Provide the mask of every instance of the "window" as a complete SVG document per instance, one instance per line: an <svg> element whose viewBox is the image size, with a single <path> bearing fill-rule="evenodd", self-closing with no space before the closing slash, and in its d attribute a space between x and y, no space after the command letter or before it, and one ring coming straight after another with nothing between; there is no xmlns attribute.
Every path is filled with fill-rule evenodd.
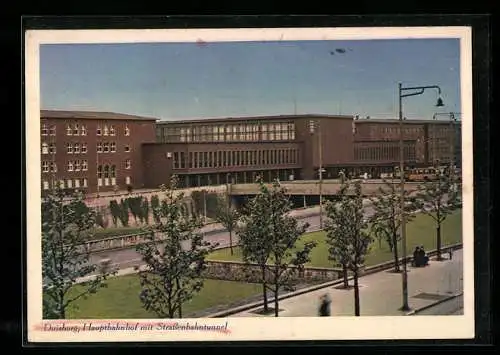
<svg viewBox="0 0 500 355"><path fill-rule="evenodd" d="M67 154L72 154L73 152L73 143L68 143L66 144L67 148Z"/></svg>
<svg viewBox="0 0 500 355"><path fill-rule="evenodd" d="M130 134L130 130L128 126L129 125L125 125L125 136L129 136Z"/></svg>
<svg viewBox="0 0 500 355"><path fill-rule="evenodd" d="M71 126L68 124L66 127L66 132L67 136L71 136L73 131L72 130Z"/></svg>
<svg viewBox="0 0 500 355"><path fill-rule="evenodd" d="M77 124L75 124L73 130L73 135L79 135L79 125Z"/></svg>
<svg viewBox="0 0 500 355"><path fill-rule="evenodd" d="M87 134L87 130L85 125L82 125L81 128L81 134L82 136L86 136Z"/></svg>
<svg viewBox="0 0 500 355"><path fill-rule="evenodd" d="M87 160L83 160L81 166L81 170L83 171L87 171L88 169L88 164Z"/></svg>
<svg viewBox="0 0 500 355"><path fill-rule="evenodd" d="M43 188L44 190L48 190L49 188L49 182L47 181L43 181Z"/></svg>
<svg viewBox="0 0 500 355"><path fill-rule="evenodd" d="M72 161L68 161L67 167L67 171L74 171L74 165Z"/></svg>
<svg viewBox="0 0 500 355"><path fill-rule="evenodd" d="M52 172L57 172L57 164L53 162L50 163L51 169Z"/></svg>
<svg viewBox="0 0 500 355"><path fill-rule="evenodd" d="M116 144L115 142L111 142L110 145L110 152L114 153L115 151L116 153Z"/></svg>
<svg viewBox="0 0 500 355"><path fill-rule="evenodd" d="M129 185L131 184L131 177L130 176L126 176L125 181L126 184Z"/></svg>
<svg viewBox="0 0 500 355"><path fill-rule="evenodd" d="M124 149L126 153L127 152L130 152L130 145L125 145Z"/></svg>
<svg viewBox="0 0 500 355"><path fill-rule="evenodd" d="M98 125L96 129L96 135L100 136L101 134L102 136L102 129L100 125Z"/></svg>
<svg viewBox="0 0 500 355"><path fill-rule="evenodd" d="M80 186L80 180L79 179L75 179L75 188L79 188Z"/></svg>
<svg viewBox="0 0 500 355"><path fill-rule="evenodd" d="M76 154L79 154L80 152L80 144L78 143L74 143L74 148L73 152Z"/></svg>
<svg viewBox="0 0 500 355"><path fill-rule="evenodd" d="M74 171L80 171L81 169L81 162L80 160L76 160L74 163Z"/></svg>
<svg viewBox="0 0 500 355"><path fill-rule="evenodd" d="M106 136L108 136L109 132L108 126L106 125L104 125L103 135Z"/></svg>
<svg viewBox="0 0 500 355"><path fill-rule="evenodd" d="M67 181L67 188L72 188L72 181L73 180L69 179Z"/></svg>
<svg viewBox="0 0 500 355"><path fill-rule="evenodd" d="M110 143L107 142L103 143L103 151L104 153L108 153L109 151L109 144Z"/></svg>
<svg viewBox="0 0 500 355"><path fill-rule="evenodd" d="M49 146L49 154L56 154L56 145L55 143L51 143Z"/></svg>
<svg viewBox="0 0 500 355"><path fill-rule="evenodd" d="M48 129L46 124L43 124L41 128L41 135L43 136L47 136L48 134Z"/></svg>
<svg viewBox="0 0 500 355"><path fill-rule="evenodd" d="M97 145L97 151L98 153L102 153L103 151L103 144L102 142L98 142Z"/></svg>
<svg viewBox="0 0 500 355"><path fill-rule="evenodd" d="M110 175L112 178L116 178L116 166L114 165L112 165L110 171Z"/></svg>
<svg viewBox="0 0 500 355"><path fill-rule="evenodd" d="M87 152L87 143L82 143L81 148L81 152L82 154L86 154Z"/></svg>
<svg viewBox="0 0 500 355"><path fill-rule="evenodd" d="M42 148L41 150L42 154L47 154L49 153L48 144L46 143L42 143Z"/></svg>
<svg viewBox="0 0 500 355"><path fill-rule="evenodd" d="M115 129L113 125L111 125L109 129L109 132L110 136L115 136L116 134L116 133Z"/></svg>
<svg viewBox="0 0 500 355"><path fill-rule="evenodd" d="M43 161L42 164L42 172L46 172L45 173L49 172L49 162L47 161Z"/></svg>
<svg viewBox="0 0 500 355"><path fill-rule="evenodd" d="M131 161L132 160L129 159L125 160L125 169L131 169Z"/></svg>
<svg viewBox="0 0 500 355"><path fill-rule="evenodd" d="M64 180L59 180L59 185L61 189L64 189L65 187Z"/></svg>
<svg viewBox="0 0 500 355"><path fill-rule="evenodd" d="M83 178L83 187L87 187L88 185L88 183L87 178Z"/></svg>
<svg viewBox="0 0 500 355"><path fill-rule="evenodd" d="M50 136L55 136L56 134L56 127L55 125L51 125L50 130Z"/></svg>

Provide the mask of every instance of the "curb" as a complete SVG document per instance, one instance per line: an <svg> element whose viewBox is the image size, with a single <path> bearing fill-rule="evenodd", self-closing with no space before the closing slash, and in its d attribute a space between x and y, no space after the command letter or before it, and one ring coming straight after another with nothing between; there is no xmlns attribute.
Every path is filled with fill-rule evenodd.
<svg viewBox="0 0 500 355"><path fill-rule="evenodd" d="M311 292L324 288L337 285L342 283L344 279L338 279L309 287L296 291L279 296L278 297L279 301ZM263 301L258 301L249 304L214 313L205 317L207 318L220 318L243 312L264 305ZM394 265L394 261L390 261L382 263L366 268L359 277L366 276L392 268ZM448 246L442 249L443 251L450 249L457 250L463 247L462 243L456 243ZM440 303L458 296L451 296L448 298L439 302ZM433 250L427 253L430 255L436 253L438 250ZM274 302L274 298L269 298L268 303ZM353 276L349 276L348 281L353 280ZM412 257L407 257L407 263L411 258ZM403 262L402 257L399 262ZM430 306L432 306L439 303L435 303Z"/></svg>
<svg viewBox="0 0 500 355"><path fill-rule="evenodd" d="M464 295L462 290L461 292L457 293L430 304L413 310L407 313L406 312L406 316L410 316L417 315L421 312L431 308L435 306L451 300Z"/></svg>

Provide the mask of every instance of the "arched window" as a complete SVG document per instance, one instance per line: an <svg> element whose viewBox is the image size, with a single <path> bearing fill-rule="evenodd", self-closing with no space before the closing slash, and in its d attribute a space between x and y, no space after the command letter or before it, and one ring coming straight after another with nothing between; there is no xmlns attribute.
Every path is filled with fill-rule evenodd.
<svg viewBox="0 0 500 355"><path fill-rule="evenodd" d="M103 135L106 136L109 134L108 126L106 125L104 125L104 130Z"/></svg>

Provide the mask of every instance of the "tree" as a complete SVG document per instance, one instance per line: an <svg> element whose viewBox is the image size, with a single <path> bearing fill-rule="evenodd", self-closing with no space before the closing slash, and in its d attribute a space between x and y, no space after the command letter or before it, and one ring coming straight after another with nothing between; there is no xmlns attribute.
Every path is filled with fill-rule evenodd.
<svg viewBox="0 0 500 355"><path fill-rule="evenodd" d="M129 209L127 200L121 199L120 202L119 206L120 208L119 218L121 223L123 227L127 227L129 224L129 215L128 211Z"/></svg>
<svg viewBox="0 0 500 355"><path fill-rule="evenodd" d="M159 318L175 318L176 313L182 319L182 305L189 300L203 288L203 282L202 273L206 266L205 259L217 244L211 244L203 240L203 235L196 231L202 226L202 221L198 217L188 215L182 207L183 193L177 192L177 178L173 175L169 188L161 187L166 197L161 201L160 207L155 207L159 220L153 225L148 228L151 233L148 242L137 246L137 250L141 255L146 264L146 269L139 273L141 288L140 299L145 309L156 313Z"/></svg>
<svg viewBox="0 0 500 355"><path fill-rule="evenodd" d="M149 211L150 213L149 202L148 200L145 196L142 201L141 210L142 215L143 219L146 224L149 224Z"/></svg>
<svg viewBox="0 0 500 355"><path fill-rule="evenodd" d="M229 242L230 252L233 256L233 239L232 241L233 233L238 226L238 222L240 218L240 215L236 208L231 205L231 198L228 194L227 199L219 195L218 198L216 207L215 220L223 225L229 233Z"/></svg>
<svg viewBox="0 0 500 355"><path fill-rule="evenodd" d="M327 207L327 221L326 226L328 243L330 244L330 257L340 263L353 273L354 285L355 316L360 316L360 310L359 287L358 281L361 268L364 264L372 239L369 233L368 224L364 217L363 200L361 182L358 180L353 183L349 182L342 184L338 196L340 201L328 202Z"/></svg>
<svg viewBox="0 0 500 355"><path fill-rule="evenodd" d="M441 249L441 228L442 224L450 214L460 207L460 200L459 195L461 190L456 187L459 186L457 177L448 170L443 170L436 179L425 181L417 187L417 191L413 199L416 206L421 212L429 216L434 220L436 229L436 238L437 260L442 260Z"/></svg>
<svg viewBox="0 0 500 355"><path fill-rule="evenodd" d="M154 223L160 223L160 208L159 210L160 205L159 198L157 195L153 195L151 198L151 208L153 216Z"/></svg>
<svg viewBox="0 0 500 355"><path fill-rule="evenodd" d="M286 214L291 210L292 205L280 184L275 180L271 188L267 187L259 177L257 181L260 188L259 193L247 203L246 212L242 217L243 227L238 232L240 239L240 244L245 262L257 264L261 271L261 279L265 313L269 312L267 296L267 289L272 290L274 297L274 315L278 317L279 307L278 295L281 288L292 289L292 277L303 265L309 261L309 253L316 243L312 242L305 243L300 249L297 245L300 237L305 232L309 225L307 223L299 225L296 219Z"/></svg>
<svg viewBox="0 0 500 355"><path fill-rule="evenodd" d="M60 188L56 187L44 199L41 204L42 214L42 264L43 286L43 316L47 319L65 319L68 306L81 298L85 298L106 286L105 281L110 273L103 270L98 270L98 266L90 263L90 254L83 245L87 238L91 237L95 221L96 214L85 205L82 195L72 194L68 196ZM80 278L95 274L95 276L84 282L79 282ZM80 284L78 288L73 287L76 283ZM69 201L63 200L69 196Z"/></svg>
<svg viewBox="0 0 500 355"><path fill-rule="evenodd" d="M121 211L120 212L120 207L117 202L116 200L111 200L109 206L112 217L112 221L115 227L117 227L118 223L118 221Z"/></svg>
<svg viewBox="0 0 500 355"><path fill-rule="evenodd" d="M383 186L379 187L378 192L374 197L370 198L371 206L374 212L370 219L371 230L377 239L386 241L393 255L394 261L394 272L400 272L399 256L398 251L398 243L401 238L400 230L401 224L401 198L399 184L395 184L391 181L383 179ZM410 201L408 191L405 190L405 217L407 222L413 218L414 206Z"/></svg>

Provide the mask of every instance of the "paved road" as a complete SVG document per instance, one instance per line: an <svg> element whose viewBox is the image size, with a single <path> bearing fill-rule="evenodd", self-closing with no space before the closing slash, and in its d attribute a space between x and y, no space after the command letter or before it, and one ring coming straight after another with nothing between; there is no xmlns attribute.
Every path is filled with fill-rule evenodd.
<svg viewBox="0 0 500 355"><path fill-rule="evenodd" d="M421 315L464 315L464 309L463 311L464 304L463 295L458 297L457 297L429 308L418 313L419 317Z"/></svg>
<svg viewBox="0 0 500 355"><path fill-rule="evenodd" d="M443 298L463 291L463 254L461 249L454 253L452 260L438 261L431 260L429 266L424 268L408 267L408 285L409 305L413 310L435 303L438 298ZM362 316L395 316L406 314L398 309L402 302L401 280L403 275L385 271L361 277L359 281L360 287L360 308ZM335 286L331 286L279 301L279 306L281 310L279 317L305 317L316 316L319 303L319 297L327 292L332 300L331 311L332 316L354 316L354 290L339 289ZM254 308L240 313L235 314L229 317L270 317L254 314ZM453 312L457 310L450 305L440 307L441 312Z"/></svg>
<svg viewBox="0 0 500 355"><path fill-rule="evenodd" d="M90 261L92 263L98 263L100 260L109 258L112 264L121 269L141 265L142 261L139 254L135 251L134 247L129 249L125 249L105 251L99 252L92 255ZM219 243L220 247L229 247L229 233L226 231L217 231L205 235L205 240L212 243ZM319 214L303 217L297 216L301 221L309 223L308 231L314 231L319 229L320 223ZM373 209L369 206L365 208L366 216L373 214ZM236 233L233 233L233 244L237 243L238 239ZM186 245L189 243L187 240Z"/></svg>

